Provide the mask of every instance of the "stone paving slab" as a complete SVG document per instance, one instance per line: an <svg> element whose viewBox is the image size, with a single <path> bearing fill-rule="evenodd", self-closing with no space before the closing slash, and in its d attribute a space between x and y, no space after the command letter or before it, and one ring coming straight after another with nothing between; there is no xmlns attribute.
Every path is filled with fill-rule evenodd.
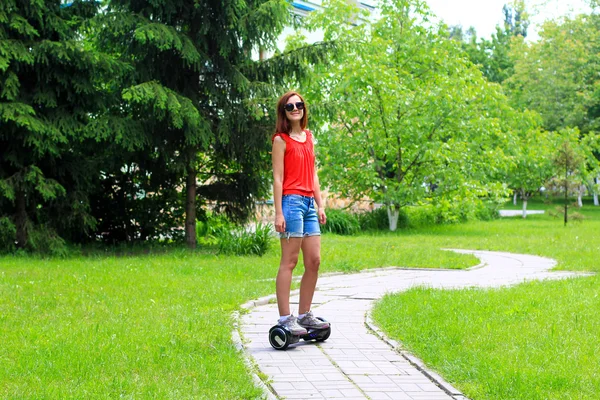
<svg viewBox="0 0 600 400"><path fill-rule="evenodd" d="M254 361L262 373L268 375L270 388L278 398L293 399L356 399L435 400L466 399L463 395L445 382L436 373L423 373L416 367L425 368L414 356L404 356L367 328L365 317L375 300L387 293L406 290L416 286L425 286L437 288L497 287L512 285L535 279L561 279L589 274L550 271L556 264L555 260L534 256L497 252L462 250L452 250L461 253L473 254L483 262L481 267L469 270L451 270L381 269L349 275L334 275L320 277L313 307L315 314L326 318L333 324L330 338L323 343L300 342L283 351L273 350L268 341L268 330L275 324L278 317L276 304L269 304L264 301L255 301L249 312L240 318L240 331L243 338L243 348ZM293 309L299 299L297 294L291 298Z"/></svg>

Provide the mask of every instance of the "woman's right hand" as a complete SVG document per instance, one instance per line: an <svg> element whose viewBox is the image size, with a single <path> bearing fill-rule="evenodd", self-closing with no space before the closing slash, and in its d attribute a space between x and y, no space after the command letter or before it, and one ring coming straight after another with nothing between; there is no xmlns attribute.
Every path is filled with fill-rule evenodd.
<svg viewBox="0 0 600 400"><path fill-rule="evenodd" d="M275 221L275 228L276 232L280 232L281 233L285 232L285 219L283 215L284 214L276 214Z"/></svg>

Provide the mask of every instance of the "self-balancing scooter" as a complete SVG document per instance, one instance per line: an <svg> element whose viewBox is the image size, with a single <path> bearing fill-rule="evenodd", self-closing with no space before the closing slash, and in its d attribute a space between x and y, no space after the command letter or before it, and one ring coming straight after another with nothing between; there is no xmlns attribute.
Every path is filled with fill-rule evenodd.
<svg viewBox="0 0 600 400"><path fill-rule="evenodd" d="M286 350L290 344L298 343L300 339L307 341L314 340L318 342L322 342L328 339L331 333L331 326L323 329L317 329L313 328L307 330L307 334L301 335L294 335L284 326L278 324L272 327L269 332L269 341L272 347L277 350ZM327 322L324 318L317 317L320 321Z"/></svg>

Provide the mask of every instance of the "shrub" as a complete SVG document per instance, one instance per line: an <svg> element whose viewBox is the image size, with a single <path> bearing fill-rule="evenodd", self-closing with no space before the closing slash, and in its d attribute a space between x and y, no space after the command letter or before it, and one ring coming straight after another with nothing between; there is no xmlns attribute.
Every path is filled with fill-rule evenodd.
<svg viewBox="0 0 600 400"><path fill-rule="evenodd" d="M500 218L499 211L502 205L497 202L490 201L483 201L477 209L475 215L478 220L488 221Z"/></svg>
<svg viewBox="0 0 600 400"><path fill-rule="evenodd" d="M385 231L389 230L389 220L386 207L384 206L370 211L359 214L359 221L361 230L374 230ZM408 216L405 209L400 209L397 226L398 229L405 228L409 226Z"/></svg>
<svg viewBox="0 0 600 400"><path fill-rule="evenodd" d="M353 235L358 233L360 229L359 219L356 215L350 212L338 209L331 209L326 212L327 218L327 223L322 226L322 231L344 235Z"/></svg>
<svg viewBox="0 0 600 400"><path fill-rule="evenodd" d="M432 203L409 207L408 210L410 225L415 227L433 225L452 224L470 221L471 220L490 220L499 218L499 209L502 203L492 200L475 200L453 199L435 199Z"/></svg>
<svg viewBox="0 0 600 400"><path fill-rule="evenodd" d="M216 245L218 241L217 237L225 232L229 232L235 229L235 226L225 215L208 212L201 217L202 219L198 220L196 224L196 235L198 243L206 245Z"/></svg>
<svg viewBox="0 0 600 400"><path fill-rule="evenodd" d="M567 217L568 221L575 222L581 222L587 219L584 215L578 212L571 211L570 213L567 209ZM564 219L564 206L556 206L555 205L554 210L548 210L548 214L553 217L556 218L561 217L559 218Z"/></svg>
<svg viewBox="0 0 600 400"><path fill-rule="evenodd" d="M14 251L15 246L16 232L16 228L10 219L6 217L2 217L0 220L0 253L5 253Z"/></svg>
<svg viewBox="0 0 600 400"><path fill-rule="evenodd" d="M41 224L41 226L29 227L29 235L27 245L27 249L37 253L61 257L67 256L68 250L65 240L58 235L53 229Z"/></svg>
<svg viewBox="0 0 600 400"><path fill-rule="evenodd" d="M436 210L434 206L430 204L425 204L423 205L406 207L405 211L407 215L408 222L411 227L415 227L428 226L435 225L438 219L436 214Z"/></svg>
<svg viewBox="0 0 600 400"><path fill-rule="evenodd" d="M361 230L384 230L389 229L388 217L387 212L385 207L380 207L380 208L365 212L358 215L359 223Z"/></svg>
<svg viewBox="0 0 600 400"><path fill-rule="evenodd" d="M267 224L257 223L254 231L242 228L238 228L231 230L223 230L216 234L220 254L251 255L256 255L261 256L265 254L270 246L273 229L271 224Z"/></svg>

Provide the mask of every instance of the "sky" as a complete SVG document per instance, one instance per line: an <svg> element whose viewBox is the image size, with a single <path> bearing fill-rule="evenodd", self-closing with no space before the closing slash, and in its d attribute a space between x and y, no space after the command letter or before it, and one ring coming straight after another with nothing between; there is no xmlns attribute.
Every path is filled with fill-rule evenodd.
<svg viewBox="0 0 600 400"><path fill-rule="evenodd" d="M426 0L434 14L441 18L449 25L462 25L465 31L471 26L475 27L478 37L489 38L495 30L495 26L503 22L503 16L502 9L504 4L509 3L510 0ZM538 25L545 20L559 17L566 14L573 13L589 12L589 8L584 0L525 0L526 6L530 16L531 25L528 29L528 39L535 41L538 37Z"/></svg>

